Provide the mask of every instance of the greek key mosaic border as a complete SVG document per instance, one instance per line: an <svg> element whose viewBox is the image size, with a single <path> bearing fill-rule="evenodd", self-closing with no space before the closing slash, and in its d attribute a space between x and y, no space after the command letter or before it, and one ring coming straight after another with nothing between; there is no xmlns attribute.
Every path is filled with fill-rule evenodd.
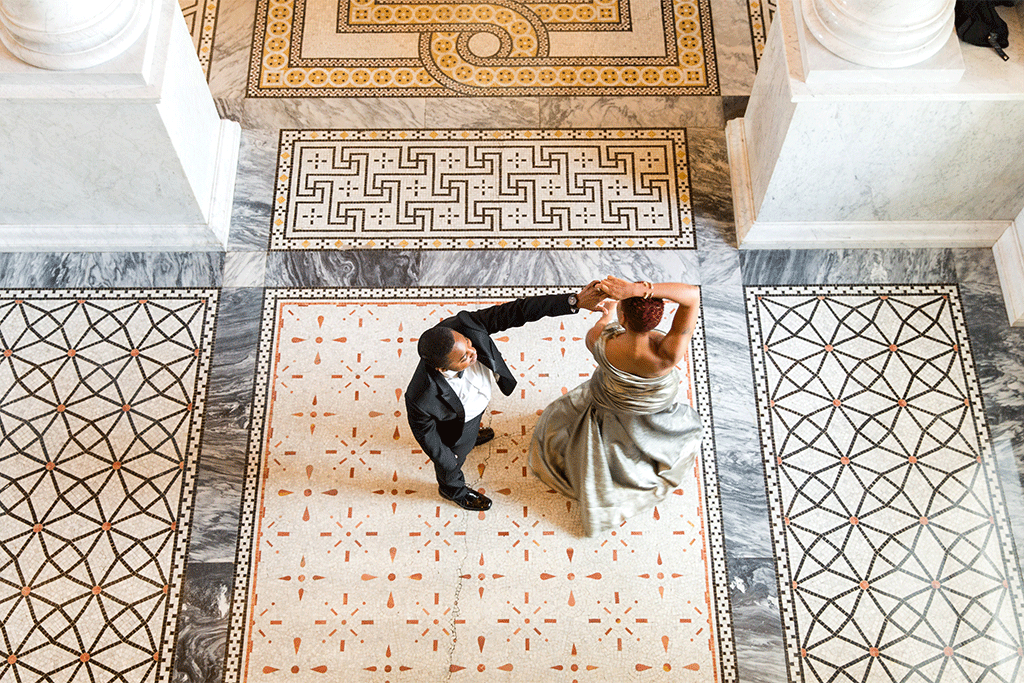
<svg viewBox="0 0 1024 683"><path fill-rule="evenodd" d="M99 673L122 680L125 675L140 681L170 680L174 660L174 650L177 633L179 608L191 529L191 522L202 433L216 326L219 289L131 289L0 289L0 307L9 304L18 305L19 301L61 302L66 299L68 307L87 306L104 311L97 317L84 316L89 320L90 341L86 346L66 352L66 357L80 358L96 365L103 361L105 345L110 346L108 336L116 332L116 326L123 323L117 317L118 312L135 304L148 305L146 314L153 319L152 311L156 304L171 302L175 305L192 306L191 319L202 316L191 332L184 333L195 348L182 347L181 351L184 355L196 357L195 366L190 372L195 374L194 385L190 387L192 403L188 407L187 423L178 422L184 437L176 448L181 458L180 493L176 502L176 510L166 510L174 515L170 541L159 545L170 545L171 549L167 564L158 568L167 578L162 597L142 611L128 601L132 595L132 585L123 583L124 577L114 582L109 599L126 613L130 611L137 620L147 619L153 623L145 630L158 638L153 644L156 649L149 663L125 662L129 669L118 671L102 656L113 646L142 649L137 642L129 641L134 632L122 637L123 642L111 642L110 636L102 637L103 646L91 657L87 652L71 656L75 664L64 667L79 667L88 672L81 675L93 678ZM0 650L4 651L0 666L0 679L9 675L20 680L32 680L26 676L50 680L53 673L40 670L30 664L31 658L21 659L7 649L18 645L9 636ZM75 618L75 636L84 648L102 638L92 631L93 624L102 630L122 628L127 622L113 623L119 616L98 610L87 619ZM54 347L46 341L46 334L57 334L65 344L65 317L60 317L51 311L41 319L47 323L37 339L29 343L27 353L31 353L33 345L43 352L61 351L61 347ZM92 396L90 384L85 379L92 380L91 376L80 378L71 395L75 400L75 408L69 403L66 409L61 404L56 411L74 415L72 411L79 411ZM149 376L139 377L138 381L146 384L150 391L158 391L157 386L174 372L165 363L160 372L164 373L164 379L159 381ZM48 556L47 562L53 565L48 573L59 572L62 578L70 579L71 569L56 566L62 559ZM92 475L88 472L70 470L61 474L65 478L82 477L83 482ZM32 641L29 649L36 651L48 645L38 634ZM134 446L122 453L107 442L107 448L113 449L119 457L139 455ZM95 572L95 580L102 582L113 571L111 566ZM18 357L18 347L2 351L3 360ZM41 595L38 599L50 609L63 612L63 607L49 602ZM185 327L168 331L164 325L157 334L181 334ZM88 597L106 594L106 589L96 586ZM37 381L43 378L41 363L32 372ZM132 356L144 356L149 352L142 348L131 351ZM69 542L84 539L87 533L79 528L75 532L81 534ZM146 415L146 419L153 423L162 420L161 416ZM180 343L169 336L160 340L164 344ZM138 576L138 584L152 584L145 576ZM124 471L132 472L134 465L125 460ZM91 494L97 483L93 482L83 488ZM39 523L35 530L39 533L45 531L46 524ZM158 315L152 329L156 329L163 319ZM115 556L111 560L122 564L126 558ZM20 384L28 397L33 396L26 385ZM65 646L51 642L49 646L64 650ZM102 551L92 559L102 563ZM54 397L43 397L38 400L44 404ZM78 511L67 508L69 512L64 516L69 517ZM115 462L113 469L120 470L120 462ZM105 302L113 302L109 308L101 306ZM79 553L75 566L83 562ZM5 407L5 414L11 416L10 407ZM34 504L41 505L47 501L39 499ZM52 470L59 470L61 465L57 462ZM48 441L51 449L59 444ZM149 340L148 330L141 336ZM147 511L145 515L152 516L159 514ZM120 390L117 377L112 380ZM143 509L142 501L133 501ZM169 312L167 317L176 316L176 312ZM114 653L112 660L117 661L119 655ZM82 502L81 507L87 507L90 502ZM5 507L5 517L12 513ZM26 325L25 333L34 329ZM6 457L16 457L16 451ZM40 577L48 574L40 570ZM160 588L151 586L159 594ZM86 416L76 415L81 421ZM134 556L134 561L140 561L139 556ZM61 533L56 527L52 533ZM138 542L143 543L148 539L142 538ZM100 356L90 358L94 352ZM131 382L133 378L128 377L125 382ZM69 432L68 437L78 439ZM30 595L25 590L20 595ZM28 637L27 633L16 637ZM78 448L87 448L80 443ZM143 476L140 471L135 477ZM158 537L152 542L159 543ZM150 598L140 598L140 602ZM75 596L67 595L69 600Z"/></svg>
<svg viewBox="0 0 1024 683"><path fill-rule="evenodd" d="M204 76L209 80L211 62L220 0L178 0L191 35Z"/></svg>
<svg viewBox="0 0 1024 683"><path fill-rule="evenodd" d="M696 249L696 240L691 201L692 190L686 129L566 129L548 130L282 130L280 134L269 248L273 250L387 249L445 250L564 249L570 250L647 249ZM472 225L458 231L427 228L423 237L414 237L412 223L408 234L392 237L386 235L397 231L347 229L331 235L329 228L310 230L304 235L295 226L296 196L302 170L295 172L300 160L295 148L306 143L357 142L443 142L447 140L459 143L488 142L580 141L611 146L632 140L664 144L667 168L659 182L669 183L664 201L667 211L665 228L633 227L625 234L596 236L597 228L580 228L580 236L544 235L540 228L531 236L513 236L508 233L530 233L528 229L500 225L500 215L494 228L474 230ZM329 195L322 182L309 190ZM321 181L327 173L317 175ZM653 233L645 236L641 230Z"/></svg>
<svg viewBox="0 0 1024 683"><path fill-rule="evenodd" d="M224 683L238 683L244 665L246 626L252 569L260 476L268 407L268 397L279 301L297 299L371 301L429 301L446 300L498 301L530 296L573 292L576 288L543 286L533 287L512 286L504 287L476 287L350 288L268 288L265 292L256 370L255 391L251 416L249 445L235 566L235 576L227 647ZM691 344L692 382L696 390L697 409L707 434L702 443L701 454L703 501L707 535L705 542L709 555L707 559L711 582L707 589L713 594L709 601L715 608L714 623L719 646L717 679L725 683L735 683L738 679L720 496L718 488L706 346L702 312L694 332Z"/></svg>
<svg viewBox="0 0 1024 683"><path fill-rule="evenodd" d="M247 89L248 97L432 96L445 97L643 95L720 95L710 0L661 0L666 57L547 57L547 31L607 31L630 24L628 1L614 23L594 28L565 20L547 24L544 19L559 16L548 4L527 5L499 0L490 4L456 5L419 4L395 9L409 14L390 24L379 13L392 17L393 10L386 4L374 5L375 0L363 0L362 20L345 23L346 0L339 3L338 31L344 25L352 32L385 35L389 33L419 34L417 58L302 58L303 24L309 0L258 0ZM470 34L489 33L499 40L500 47L494 56L468 58ZM571 2L564 6L571 9L582 3Z"/></svg>
<svg viewBox="0 0 1024 683"><path fill-rule="evenodd" d="M933 679L936 662L953 660L954 645L969 645L973 640L986 638L962 612L952 615L966 633L932 655L933 644L914 633L904 632L898 624L889 628L897 633L882 636L873 623L857 624L852 610L844 618L836 606L827 614L834 618L847 620L847 625L836 630L835 637L842 640L846 631L856 630L858 637L870 641L874 637L876 647L864 650L858 661L844 662L834 646L827 646L828 652L815 652L813 647L832 634L829 624L823 624L824 615L818 614L813 624L802 624L798 618L798 604L802 604L794 572L807 562L811 568L805 571L813 576L813 568L822 566L823 558L791 554L789 526L793 520L788 517L781 486L785 480L782 459L778 456L777 444L784 438L802 439L798 443L806 443L807 434L776 433L771 414L776 409L767 378L765 324L758 312L763 300L773 297L805 297L807 302L816 299L823 303L838 297L875 297L882 299L915 296L941 297L948 308L943 314L952 322L952 329L943 329L956 359L949 361L953 372L960 373L965 384L970 408L970 429L977 438L977 459L983 469L981 477L988 492L992 515L986 523L979 520L979 525L993 526L1001 554L999 558L987 557L992 571L1003 571L1007 577L1002 584L1012 605L1008 608L1016 624L1003 624L986 606L976 605L974 609L984 611L985 617L974 616L980 621L997 620L999 633L1012 640L1016 638L1016 673L1007 679L997 672L991 671L993 681L1008 681L1020 672L1024 632L1020 629L1024 618L1024 593L1019 562L1010 528L1005 501L999 484L982 401L957 285L916 285L745 286L752 363L755 381L756 399L773 546L776 563L787 667L790 681L821 680L828 672L838 670L858 672L859 680L902 680L900 672L913 671L924 680L946 680L940 673ZM821 538L828 551L836 552L836 561L847 557L845 541L840 549L829 539ZM817 472L800 469L794 477L801 474L823 486L827 485ZM968 668L977 665L995 667L993 662L970 662L970 653L965 653ZM794 320L801 333L816 336L814 331ZM931 628L919 611L916 622L925 630ZM870 585L865 579L856 590L866 593ZM923 323L919 320L903 321L910 329ZM815 597L837 601L843 598L829 594ZM871 557L858 558L863 565L874 564ZM854 526L864 522L853 516L848 523ZM785 357L795 365L807 359ZM843 566L854 566L859 560L852 558ZM817 628L813 642L808 641L812 628ZM902 447L911 450L916 446L900 441ZM904 601L906 593L900 592L895 599ZM926 635L937 641L939 636L930 632ZM827 338L818 335L821 344L827 344ZM886 645L900 651L895 653L886 650ZM937 589L939 582L933 580L931 588ZM855 458L842 458L844 465ZM923 516L920 523L922 527L928 523ZM880 581L886 574L878 569ZM972 552L981 552L972 543ZM911 661L916 654L921 662ZM850 340L849 335L836 343ZM825 352L831 352L831 346L825 346ZM942 496L942 492L933 492L933 496ZM910 463L919 462L912 455ZM799 380L790 380L791 387ZM800 468L803 461L792 466ZM963 594L964 601L972 598ZM960 673L967 675L961 665Z"/></svg>

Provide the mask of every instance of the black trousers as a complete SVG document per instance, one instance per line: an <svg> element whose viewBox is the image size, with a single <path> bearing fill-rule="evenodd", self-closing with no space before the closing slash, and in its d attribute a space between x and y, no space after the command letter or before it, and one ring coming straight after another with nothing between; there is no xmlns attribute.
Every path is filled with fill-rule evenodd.
<svg viewBox="0 0 1024 683"><path fill-rule="evenodd" d="M464 424L462 433L458 441L452 448L453 453L457 456L454 463L449 462L444 463L434 460L435 471L439 487L447 494L458 499L467 489L462 467L469 453L475 446L482 416L482 413Z"/></svg>

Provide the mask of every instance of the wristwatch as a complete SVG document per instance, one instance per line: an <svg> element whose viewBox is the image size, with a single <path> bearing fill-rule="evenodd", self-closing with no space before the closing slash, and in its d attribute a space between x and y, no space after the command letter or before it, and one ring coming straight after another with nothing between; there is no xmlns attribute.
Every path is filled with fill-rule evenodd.
<svg viewBox="0 0 1024 683"><path fill-rule="evenodd" d="M578 298L576 294L569 294L567 301L573 313L578 312Z"/></svg>

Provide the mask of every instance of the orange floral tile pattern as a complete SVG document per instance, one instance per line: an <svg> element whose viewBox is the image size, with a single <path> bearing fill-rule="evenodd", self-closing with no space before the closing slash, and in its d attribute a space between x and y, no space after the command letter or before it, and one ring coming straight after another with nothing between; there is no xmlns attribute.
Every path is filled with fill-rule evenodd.
<svg viewBox="0 0 1024 683"><path fill-rule="evenodd" d="M547 402L588 377L594 367L581 339L592 321L576 316L545 319L495 336L520 384L509 398L497 392L485 417L498 436L472 453L465 468L469 482L496 500L490 512L470 514L438 497L432 466L411 436L406 422L403 392L415 366L417 333L455 312L542 290L424 288L395 290L268 290L251 456L227 680L271 680L280 673L342 675L393 681L442 680L451 674L465 680L626 680L643 673L644 680L681 681L736 680L712 445L709 438L692 476L660 505L595 538L582 538L574 502L546 489L527 469L526 456L532 425ZM702 338L699 334L685 366L682 391L710 422Z"/></svg>

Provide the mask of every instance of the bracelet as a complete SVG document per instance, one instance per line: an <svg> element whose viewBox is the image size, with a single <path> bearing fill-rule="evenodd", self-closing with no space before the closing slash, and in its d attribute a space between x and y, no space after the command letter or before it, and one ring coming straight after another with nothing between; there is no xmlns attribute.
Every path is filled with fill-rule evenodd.
<svg viewBox="0 0 1024 683"><path fill-rule="evenodd" d="M648 281L644 281L643 283L647 289L647 292L644 294L643 299L648 300L652 297L654 289L652 282Z"/></svg>

